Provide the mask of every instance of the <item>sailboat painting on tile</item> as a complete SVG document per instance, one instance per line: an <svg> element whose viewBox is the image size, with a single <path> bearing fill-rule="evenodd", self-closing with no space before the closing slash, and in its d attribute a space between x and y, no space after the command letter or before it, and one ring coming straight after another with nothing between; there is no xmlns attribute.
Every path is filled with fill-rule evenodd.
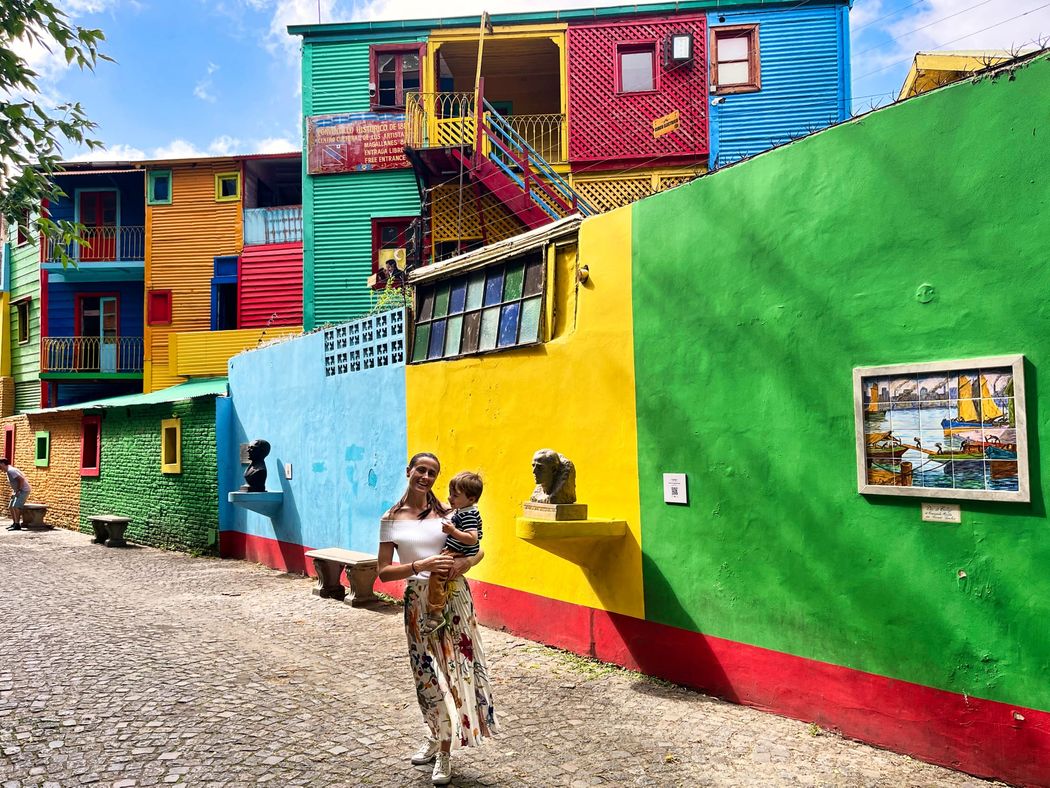
<svg viewBox="0 0 1050 788"><path fill-rule="evenodd" d="M853 370L858 466L858 488L861 493L981 500L1029 501L1029 489L1024 399L1024 364L1022 355L942 362L857 368Z"/></svg>

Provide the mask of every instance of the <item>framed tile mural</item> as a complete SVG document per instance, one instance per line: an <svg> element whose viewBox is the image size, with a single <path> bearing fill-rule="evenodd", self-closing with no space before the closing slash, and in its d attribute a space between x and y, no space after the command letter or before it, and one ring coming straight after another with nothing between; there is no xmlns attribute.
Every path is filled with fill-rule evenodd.
<svg viewBox="0 0 1050 788"><path fill-rule="evenodd" d="M1024 390L1023 356L1017 355L940 362L857 368L853 370L859 493L937 498L1026 502L1030 500Z"/></svg>

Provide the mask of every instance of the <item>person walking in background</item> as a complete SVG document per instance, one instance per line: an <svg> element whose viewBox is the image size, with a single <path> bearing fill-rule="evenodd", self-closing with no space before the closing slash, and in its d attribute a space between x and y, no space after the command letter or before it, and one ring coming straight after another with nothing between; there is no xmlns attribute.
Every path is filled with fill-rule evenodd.
<svg viewBox="0 0 1050 788"><path fill-rule="evenodd" d="M423 452L412 457L407 468L408 486L402 498L384 516L379 527L378 576L383 581L407 580L404 596L404 619L417 700L430 734L410 760L416 766L434 761L432 784L447 785L452 779L450 752L453 740L463 747L476 746L497 731L497 726L485 654L479 634L471 591L462 574L484 557L482 552L472 557L441 554L446 540L442 522L451 509L436 498L432 490L440 471L440 463L435 455ZM449 623L434 633L423 634L428 615L428 579L431 572L444 575L448 583L448 596L443 618ZM399 564L393 563L395 549Z"/></svg>
<svg viewBox="0 0 1050 788"><path fill-rule="evenodd" d="M12 520L12 524L6 530L21 530L22 510L30 494L31 487L25 475L18 469L12 465L9 458L0 458L0 470L6 473L11 486L12 494L9 504Z"/></svg>

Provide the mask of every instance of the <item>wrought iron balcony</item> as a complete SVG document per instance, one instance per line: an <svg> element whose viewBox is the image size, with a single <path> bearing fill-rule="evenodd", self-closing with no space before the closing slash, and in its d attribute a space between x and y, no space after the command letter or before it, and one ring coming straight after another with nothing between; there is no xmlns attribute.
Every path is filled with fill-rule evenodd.
<svg viewBox="0 0 1050 788"><path fill-rule="evenodd" d="M104 374L139 373L143 372L143 337L42 337L41 342L41 373L65 373Z"/></svg>
<svg viewBox="0 0 1050 788"><path fill-rule="evenodd" d="M477 140L477 99L473 92L443 92L439 93L408 93L406 100L406 146L417 149L474 146ZM563 140L566 116L556 113L529 115L506 115L498 117L513 129L537 153L550 163L560 164L566 161ZM485 116L498 115L489 106L485 106Z"/></svg>
<svg viewBox="0 0 1050 788"><path fill-rule="evenodd" d="M49 239L45 248L43 263L61 263L60 249L64 249L69 258L79 264L107 263L144 260L145 240L145 226L123 226L119 227L86 227L82 233L83 243L60 244Z"/></svg>
<svg viewBox="0 0 1050 788"><path fill-rule="evenodd" d="M303 213L301 205L249 209L244 210L244 245L277 244L303 242Z"/></svg>

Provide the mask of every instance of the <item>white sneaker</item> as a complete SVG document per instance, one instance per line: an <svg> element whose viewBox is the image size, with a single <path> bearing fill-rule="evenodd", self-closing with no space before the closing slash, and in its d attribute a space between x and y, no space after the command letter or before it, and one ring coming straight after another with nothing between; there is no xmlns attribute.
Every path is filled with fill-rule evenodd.
<svg viewBox="0 0 1050 788"><path fill-rule="evenodd" d="M421 765L429 763L434 760L435 756L439 749L439 742L433 739L427 738L417 751L411 758L412 765Z"/></svg>
<svg viewBox="0 0 1050 788"><path fill-rule="evenodd" d="M435 756L435 761L432 776L432 781L433 785L438 786L448 785L452 778L450 756L448 753L437 752Z"/></svg>

